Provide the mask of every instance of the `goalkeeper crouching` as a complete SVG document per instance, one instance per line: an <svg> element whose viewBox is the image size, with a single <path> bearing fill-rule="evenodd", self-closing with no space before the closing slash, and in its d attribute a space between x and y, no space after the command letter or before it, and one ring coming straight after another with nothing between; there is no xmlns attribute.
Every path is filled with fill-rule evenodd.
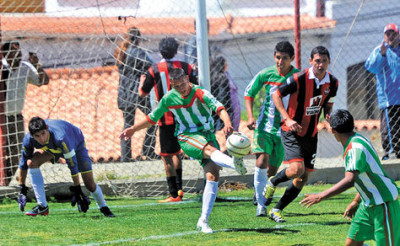
<svg viewBox="0 0 400 246"><path fill-rule="evenodd" d="M199 161L205 172L207 181L204 189L202 205L202 213L196 227L204 233L211 233L213 232L208 223L208 218L211 213L217 194L219 174L221 167L226 167L235 169L240 174L244 175L247 171L243 163L243 158L232 158L219 151L219 146L213 131L213 124L212 111L216 112L224 123L223 131L226 135L232 133L233 129L229 116L223 105L212 96L210 92L196 85L190 83L187 76L182 68L176 68L169 71L170 84L172 89L163 96L156 109L136 124L126 129L121 133L120 138L127 140L132 137L134 133L142 129L147 128L155 124L166 112L171 111L174 115L176 123L175 135L182 150L189 156Z"/></svg>
<svg viewBox="0 0 400 246"><path fill-rule="evenodd" d="M46 215L50 214L46 199L43 177L39 167L46 162L56 162L61 158L65 159L71 172L74 185L69 188L73 194L71 204L73 206L77 205L79 212L85 212L89 209L90 201L83 193L80 186L79 173L80 173L86 187L96 202L101 212L107 217L115 217L106 204L101 188L94 181L91 162L85 144L84 137L80 129L68 122L61 120L44 120L39 117L33 117L29 122L29 131L23 139L22 152L19 168L20 180L20 193L18 199L20 210L23 211L26 203L26 196L28 189L25 185L27 173L31 180L33 190L38 204L30 211L25 214L29 216Z"/></svg>

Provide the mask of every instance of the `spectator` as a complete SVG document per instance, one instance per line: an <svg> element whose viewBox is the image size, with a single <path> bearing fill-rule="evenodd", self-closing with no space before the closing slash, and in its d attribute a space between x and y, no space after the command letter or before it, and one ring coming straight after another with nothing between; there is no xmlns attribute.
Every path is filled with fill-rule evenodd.
<svg viewBox="0 0 400 246"><path fill-rule="evenodd" d="M230 93L232 108L233 112L232 113L231 119L233 128L234 128L234 131L239 131L239 129L241 118L241 108L238 90L239 89L238 87L233 80L228 70L225 73L228 78L229 82Z"/></svg>
<svg viewBox="0 0 400 246"><path fill-rule="evenodd" d="M134 124L136 112L136 109L140 109L144 114L148 114L151 110L150 98L142 98L138 96L138 89L140 80L140 76L146 72L153 62L149 55L140 47L141 35L139 29L135 27L131 27L123 40L117 49L115 54L119 71L118 108L123 111L124 123L124 129ZM156 131L156 127L152 127L147 130L142 149L142 154L144 157L152 159L158 157L154 154ZM121 140L121 162L126 162L133 161L132 157L131 140L126 141Z"/></svg>
<svg viewBox="0 0 400 246"><path fill-rule="evenodd" d="M381 121L380 125L381 129L381 140L383 148L385 152L382 158L383 161L390 158L392 154L399 158L400 158L400 78L400 56L399 33L399 27L393 23L389 23L384 29L384 41L374 49L365 63L365 68L376 75L376 89Z"/></svg>
<svg viewBox="0 0 400 246"><path fill-rule="evenodd" d="M168 37L161 40L159 44L159 49L163 59L158 63L151 66L145 74L144 80L139 87L139 96L144 97L155 87L157 101L160 101L167 92L171 90L171 87L169 77L169 71L174 68L182 68L187 76L188 76L191 83L197 84L197 80L195 76L192 68L187 62L179 61L174 58L177 54L179 45L175 38ZM177 202L181 201L183 196L182 177L182 163L179 155L181 151L177 138L174 136L175 128L175 121L172 112L168 112L158 121L159 129L159 140L161 148L161 158L164 163L170 195L170 196L165 199L158 201L162 203L169 202Z"/></svg>
<svg viewBox="0 0 400 246"><path fill-rule="evenodd" d="M210 69L211 71L210 77L211 87L211 92L216 98L219 101L225 106L227 112L231 119L233 115L233 110L230 91L229 80L228 76L226 74L227 68L227 64L226 59L222 56L218 56L213 60L212 60ZM223 124L215 112L213 115L215 127L214 125L215 131L217 131L223 127Z"/></svg>
<svg viewBox="0 0 400 246"><path fill-rule="evenodd" d="M49 84L49 77L43 69L36 54L31 52L29 54L29 61L22 61L22 52L19 42L11 41L3 44L1 50L3 58L2 61L2 81L4 81L5 91L5 101L6 139L6 152L7 158L6 185L10 182L18 167L19 158L21 151L22 140L24 136L24 119L22 113L24 105L26 89L28 83L38 86Z"/></svg>

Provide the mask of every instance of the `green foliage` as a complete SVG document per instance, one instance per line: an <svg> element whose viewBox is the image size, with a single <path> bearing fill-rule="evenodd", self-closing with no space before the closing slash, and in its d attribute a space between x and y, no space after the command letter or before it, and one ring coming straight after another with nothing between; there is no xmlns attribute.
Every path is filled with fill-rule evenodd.
<svg viewBox="0 0 400 246"><path fill-rule="evenodd" d="M3 221L8 223L0 223L0 237L1 245L56 245L87 244L95 245L102 243L112 245L198 245L201 241L201 245L344 245L350 222L342 218L343 211L356 194L354 189L306 209L297 204L303 197L303 193L314 193L327 189L331 185L318 185L316 186L306 186L300 196L286 208L283 215L288 222L283 224L278 224L264 217L255 217L255 207L252 203L253 190L249 189L227 192L219 191L217 201L210 217L210 225L216 232L209 235L202 234L195 230L196 223L201 211L201 199L198 195L185 194L184 203L162 204L157 203L158 198L145 199L131 198L106 198L110 207L117 217L113 218L106 218L97 209L94 200L87 214L79 213L67 203L49 203L50 212L49 216L28 217L18 210L16 200L11 204L0 204L0 213ZM276 196L282 196L284 188L277 188ZM36 205L28 202L27 210ZM376 245L371 241L367 241L368 245ZM278 200L274 199L273 204Z"/></svg>

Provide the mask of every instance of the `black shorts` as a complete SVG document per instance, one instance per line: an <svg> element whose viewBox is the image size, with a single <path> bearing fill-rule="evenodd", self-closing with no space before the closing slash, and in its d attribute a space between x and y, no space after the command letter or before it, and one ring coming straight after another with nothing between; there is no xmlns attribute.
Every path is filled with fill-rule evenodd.
<svg viewBox="0 0 400 246"><path fill-rule="evenodd" d="M175 128L175 124L173 125L160 126L159 129L160 150L160 155L163 156L170 156L179 154L181 151L181 149L176 136L174 136Z"/></svg>
<svg viewBox="0 0 400 246"><path fill-rule="evenodd" d="M285 154L283 163L287 164L294 161L304 161L305 166L308 170L313 171L314 167L317 149L318 137L302 137L298 136L295 132L288 132L282 131L282 142L284 149Z"/></svg>

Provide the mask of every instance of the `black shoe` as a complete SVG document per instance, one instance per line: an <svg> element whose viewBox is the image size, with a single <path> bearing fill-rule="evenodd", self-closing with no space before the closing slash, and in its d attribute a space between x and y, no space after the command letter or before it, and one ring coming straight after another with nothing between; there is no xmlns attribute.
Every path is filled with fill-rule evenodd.
<svg viewBox="0 0 400 246"><path fill-rule="evenodd" d="M100 210L104 215L104 216L109 217L115 217L115 216L111 211L109 208L110 207L104 206L106 207L101 207Z"/></svg>

